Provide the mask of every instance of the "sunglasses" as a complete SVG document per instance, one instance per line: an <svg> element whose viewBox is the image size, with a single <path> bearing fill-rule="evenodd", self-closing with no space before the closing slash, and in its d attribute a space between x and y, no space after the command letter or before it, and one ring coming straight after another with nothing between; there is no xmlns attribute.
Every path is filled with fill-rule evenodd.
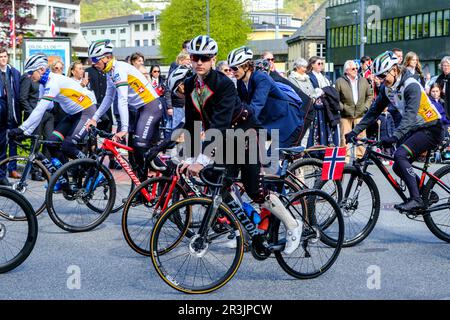
<svg viewBox="0 0 450 320"><path fill-rule="evenodd" d="M229 73L227 72L233 71L229 68L225 68L227 69L223 69L224 74L225 73Z"/></svg>
<svg viewBox="0 0 450 320"><path fill-rule="evenodd" d="M204 55L197 55L195 54L190 56L191 60L195 62L201 61L202 62L209 62L212 58L212 56Z"/></svg>
<svg viewBox="0 0 450 320"><path fill-rule="evenodd" d="M153 70L152 73L160 73L160 71L158 70Z"/></svg>
<svg viewBox="0 0 450 320"><path fill-rule="evenodd" d="M233 66L231 67L230 67L232 71L237 72L240 66Z"/></svg>
<svg viewBox="0 0 450 320"><path fill-rule="evenodd" d="M391 73L391 70L388 70L390 71L381 74L377 76L380 80L384 80L387 76L387 75Z"/></svg>
<svg viewBox="0 0 450 320"><path fill-rule="evenodd" d="M28 75L30 76L34 74L33 73L36 71L34 70L32 71L28 71L27 74Z"/></svg>
<svg viewBox="0 0 450 320"><path fill-rule="evenodd" d="M317 62L317 65L323 65L323 62Z"/></svg>
<svg viewBox="0 0 450 320"><path fill-rule="evenodd" d="M104 58L105 57L92 57L91 60L94 64L97 64L100 60Z"/></svg>
<svg viewBox="0 0 450 320"><path fill-rule="evenodd" d="M355 71L359 69L356 68L350 68L351 71Z"/></svg>
<svg viewBox="0 0 450 320"><path fill-rule="evenodd" d="M276 61L275 60L274 58L267 58L266 60L274 62L272 61Z"/></svg>

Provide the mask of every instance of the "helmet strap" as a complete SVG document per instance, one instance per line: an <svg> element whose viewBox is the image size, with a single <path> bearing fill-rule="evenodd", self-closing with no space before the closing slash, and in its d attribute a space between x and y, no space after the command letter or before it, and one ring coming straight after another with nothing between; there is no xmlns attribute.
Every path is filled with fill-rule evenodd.
<svg viewBox="0 0 450 320"><path fill-rule="evenodd" d="M104 74L105 73L109 72L112 68L115 61L115 58L112 58L111 60L107 62L105 68L103 70Z"/></svg>

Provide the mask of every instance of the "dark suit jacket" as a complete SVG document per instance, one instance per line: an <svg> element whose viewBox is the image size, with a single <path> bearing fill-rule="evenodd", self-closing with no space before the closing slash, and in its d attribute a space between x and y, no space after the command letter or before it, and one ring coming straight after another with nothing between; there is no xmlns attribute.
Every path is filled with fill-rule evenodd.
<svg viewBox="0 0 450 320"><path fill-rule="evenodd" d="M246 103L256 119L258 125L270 130L275 129L279 129L279 134L280 142L286 141L297 128L303 124L302 113L298 105L294 105L286 94L280 90L273 79L267 74L257 70L252 73L247 88L242 80L237 80L237 86L239 95L242 101Z"/></svg>
<svg viewBox="0 0 450 320"><path fill-rule="evenodd" d="M20 124L22 119L20 107L19 103L20 95L20 74L18 70L8 65L6 72L6 78L10 81L11 87L13 91L13 106L14 110L13 115L14 115L15 125ZM4 84L0 77L0 125L7 125L7 118L8 113L7 104L7 98L3 95L5 90Z"/></svg>
<svg viewBox="0 0 450 320"><path fill-rule="evenodd" d="M24 120L28 117L36 106L38 102L39 98L39 88L40 84L37 82L33 82L30 77L25 74L21 76L20 85L20 97L19 102L21 110L24 116Z"/></svg>

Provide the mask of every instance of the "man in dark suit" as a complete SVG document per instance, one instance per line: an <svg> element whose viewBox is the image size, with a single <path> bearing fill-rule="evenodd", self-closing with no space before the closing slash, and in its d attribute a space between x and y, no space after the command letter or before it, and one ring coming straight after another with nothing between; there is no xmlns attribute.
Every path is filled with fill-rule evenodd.
<svg viewBox="0 0 450 320"><path fill-rule="evenodd" d="M19 103L20 77L20 72L8 64L8 55L5 48L0 48L0 161L5 160L8 146L7 135L7 131L14 128L17 128L21 122L22 118ZM20 177L16 170L16 164L11 162L7 169L5 165L0 167L0 185L11 186L6 176L7 171L9 171L10 176L16 178ZM17 154L17 146L13 143L9 143L9 156L13 156Z"/></svg>

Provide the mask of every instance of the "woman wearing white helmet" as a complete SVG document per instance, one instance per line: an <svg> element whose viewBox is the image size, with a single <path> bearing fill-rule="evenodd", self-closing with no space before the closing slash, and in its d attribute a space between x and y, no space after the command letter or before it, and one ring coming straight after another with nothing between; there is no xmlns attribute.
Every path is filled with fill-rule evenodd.
<svg viewBox="0 0 450 320"><path fill-rule="evenodd" d="M395 206L396 210L409 211L425 208L425 204L419 193L418 178L413 172L411 163L424 152L435 148L443 140L444 132L440 119L441 115L431 102L419 82L409 73L400 66L397 56L392 51L387 51L376 58L373 63L373 75L379 78L382 83L379 96L358 125L349 133L345 136L347 144L354 141L355 137L376 120L383 110L391 104L401 113L402 117L400 124L395 128L393 136L385 138L380 141L384 147L391 147L395 142L398 147L394 154L395 163L393 167L394 172L405 182L410 194L410 200ZM428 199L429 204L434 200Z"/></svg>

